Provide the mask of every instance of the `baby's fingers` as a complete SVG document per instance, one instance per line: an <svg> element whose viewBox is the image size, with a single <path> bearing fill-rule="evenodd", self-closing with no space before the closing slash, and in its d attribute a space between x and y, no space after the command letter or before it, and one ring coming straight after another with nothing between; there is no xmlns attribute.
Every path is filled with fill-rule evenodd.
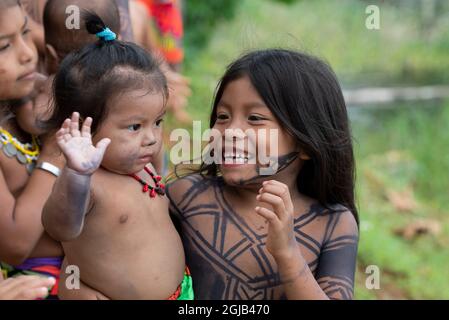
<svg viewBox="0 0 449 320"><path fill-rule="evenodd" d="M112 141L108 138L104 138L97 143L96 147L97 151L101 157L102 158L107 148L111 142Z"/></svg>
<svg viewBox="0 0 449 320"><path fill-rule="evenodd" d="M66 119L63 124L61 128L56 133L56 138L57 142L60 147L66 142L67 142L67 138L70 137L69 129L71 120L70 119Z"/></svg>
<svg viewBox="0 0 449 320"><path fill-rule="evenodd" d="M56 141L59 147L63 147L63 146L65 143L64 134L65 134L63 129L61 129L57 131L56 136Z"/></svg>
<svg viewBox="0 0 449 320"><path fill-rule="evenodd" d="M83 124L81 132L81 136L84 137L91 137L91 129L92 121L93 121L91 117L87 117Z"/></svg>
<svg viewBox="0 0 449 320"><path fill-rule="evenodd" d="M65 133L69 133L70 132L70 128L71 120L70 118L67 118L63 123L61 127L60 132L61 130Z"/></svg>
<svg viewBox="0 0 449 320"><path fill-rule="evenodd" d="M79 130L79 120L80 116L78 112L74 112L72 115L71 119L70 128L70 132L73 137L80 137L81 135L81 134Z"/></svg>

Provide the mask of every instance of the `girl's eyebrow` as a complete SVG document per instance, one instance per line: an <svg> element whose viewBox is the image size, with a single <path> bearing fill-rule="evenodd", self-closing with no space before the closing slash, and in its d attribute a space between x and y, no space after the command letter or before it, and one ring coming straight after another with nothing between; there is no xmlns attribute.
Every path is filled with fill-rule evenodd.
<svg viewBox="0 0 449 320"><path fill-rule="evenodd" d="M230 105L226 102L222 100L221 100L217 103L217 107L220 106L227 107L225 108L230 108Z"/></svg>
<svg viewBox="0 0 449 320"><path fill-rule="evenodd" d="M248 108L267 108L267 107L264 103L258 102L251 102L243 105L247 107Z"/></svg>
<svg viewBox="0 0 449 320"><path fill-rule="evenodd" d="M251 102L243 104L244 107L249 108L267 108L267 107L264 103L256 101L252 102ZM222 106L228 108L230 108L230 104L222 100L221 99L217 105L218 106Z"/></svg>
<svg viewBox="0 0 449 320"><path fill-rule="evenodd" d="M7 39L7 38L11 38L16 34L12 33L14 34L4 35L0 35L0 40ZM28 22L28 18L29 17L25 16L25 20L23 26L21 27L21 31L23 31L27 26Z"/></svg>

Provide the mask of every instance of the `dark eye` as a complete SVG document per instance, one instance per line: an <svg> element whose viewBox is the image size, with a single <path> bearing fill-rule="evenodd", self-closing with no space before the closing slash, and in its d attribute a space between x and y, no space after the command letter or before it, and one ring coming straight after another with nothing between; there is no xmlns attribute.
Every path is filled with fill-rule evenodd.
<svg viewBox="0 0 449 320"><path fill-rule="evenodd" d="M160 127L162 124L164 120L165 119L159 119L161 120L156 121L156 127Z"/></svg>
<svg viewBox="0 0 449 320"><path fill-rule="evenodd" d="M0 52L3 51L4 51L10 47L10 44L8 44L2 47L0 47Z"/></svg>
<svg viewBox="0 0 449 320"><path fill-rule="evenodd" d="M32 31L29 29L27 29L23 31L22 34L22 35L26 35L30 33Z"/></svg>
<svg viewBox="0 0 449 320"><path fill-rule="evenodd" d="M227 120L229 118L227 114L221 113L222 114L217 114L217 120Z"/></svg>
<svg viewBox="0 0 449 320"><path fill-rule="evenodd" d="M128 126L128 128L127 129L131 131L138 131L141 127L141 125L139 124L135 124Z"/></svg>
<svg viewBox="0 0 449 320"><path fill-rule="evenodd" d="M260 116L254 115L250 115L248 118L249 121L258 121L265 120L267 119Z"/></svg>

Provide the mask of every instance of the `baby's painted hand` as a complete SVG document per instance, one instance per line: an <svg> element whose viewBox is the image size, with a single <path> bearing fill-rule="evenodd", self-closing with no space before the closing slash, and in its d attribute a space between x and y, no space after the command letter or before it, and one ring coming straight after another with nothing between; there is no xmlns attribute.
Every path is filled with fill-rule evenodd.
<svg viewBox="0 0 449 320"><path fill-rule="evenodd" d="M112 140L105 138L98 142L95 147L92 142L91 132L92 118L88 117L84 122L81 131L79 129L79 113L74 112L71 118L65 120L60 130L56 133L56 137L59 148L62 150L67 162L67 167L81 174L90 175L98 169L102 161L105 151Z"/></svg>
<svg viewBox="0 0 449 320"><path fill-rule="evenodd" d="M294 209L288 187L283 183L273 180L263 182L263 187L259 190L259 194L256 199L260 202L270 205L273 209L269 209L261 206L255 208L256 213L265 218L269 224L268 234L266 243L267 249L273 256L275 259L286 258L290 257L297 253L298 249L294 234L294 228L293 215Z"/></svg>

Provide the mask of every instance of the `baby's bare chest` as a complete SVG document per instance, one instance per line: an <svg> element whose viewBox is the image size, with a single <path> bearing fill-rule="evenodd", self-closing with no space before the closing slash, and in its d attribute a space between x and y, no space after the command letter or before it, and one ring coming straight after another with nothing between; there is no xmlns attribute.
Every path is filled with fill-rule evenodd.
<svg viewBox="0 0 449 320"><path fill-rule="evenodd" d="M131 179L93 180L92 189L92 199L91 208L86 217L86 232L104 233L111 234L111 232L118 233L127 233L131 232L138 234L141 232L149 233L158 228L169 220L168 207L168 200L163 196L158 195L151 199L148 192L143 192L142 187L135 181Z"/></svg>

